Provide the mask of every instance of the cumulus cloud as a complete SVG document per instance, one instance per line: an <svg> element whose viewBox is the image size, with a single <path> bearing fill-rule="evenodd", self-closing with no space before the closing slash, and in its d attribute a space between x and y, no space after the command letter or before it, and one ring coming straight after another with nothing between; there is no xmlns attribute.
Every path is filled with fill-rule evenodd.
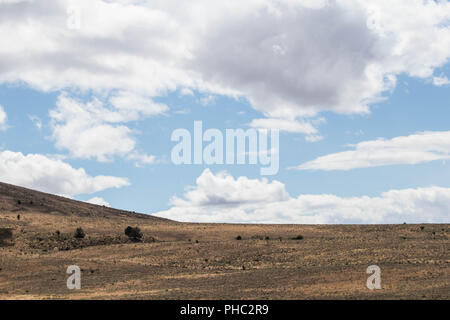
<svg viewBox="0 0 450 320"><path fill-rule="evenodd" d="M0 105L0 130L6 130L7 126L7 115L2 105Z"/></svg>
<svg viewBox="0 0 450 320"><path fill-rule="evenodd" d="M185 194L185 200L180 198L175 197L171 199L171 204L177 206L219 206L230 207L245 203L278 201L287 199L288 195L282 183L275 181L269 183L267 179L255 180L248 179L247 177L240 177L236 180L225 172L221 172L215 175L209 169L205 169L201 176L196 179L197 188L191 190L187 190Z"/></svg>
<svg viewBox="0 0 450 320"><path fill-rule="evenodd" d="M82 168L76 169L61 160L43 155L37 154L31 154L25 155L19 152L3 151L0 154L0 180L4 182L13 184L49 193L63 195L71 197L80 194L87 194L96 192L111 188L118 188L130 185L129 179L111 176L91 176L85 172Z"/></svg>
<svg viewBox="0 0 450 320"><path fill-rule="evenodd" d="M102 206L110 207L110 204L102 198L100 197L94 197L90 199L85 202L89 203Z"/></svg>
<svg viewBox="0 0 450 320"><path fill-rule="evenodd" d="M143 167L146 165L154 164L158 161L155 156L146 154L141 152L131 152L126 158L127 160L134 161L135 166L138 167Z"/></svg>
<svg viewBox="0 0 450 320"><path fill-rule="evenodd" d="M277 181L253 180L246 177L235 178L226 173L214 174L207 168L196 181L196 185L187 189L183 198L173 197L170 210L157 212L155 215L180 221L193 222L260 223L297 223L301 224L370 223L448 223L450 219L448 209L450 205L450 189L437 187L397 190L393 190L383 193L377 197L370 197L366 196L345 198L327 194L317 195L301 195L295 198L287 194L284 184Z"/></svg>
<svg viewBox="0 0 450 320"><path fill-rule="evenodd" d="M131 129L123 123L139 119L142 117L159 114L165 111L167 107L131 93L121 93L112 96L107 104L96 98L84 103L70 97L66 94L61 94L58 99L56 108L50 111L51 125L56 147L68 150L72 156L82 158L95 158L100 162L110 161L114 155L127 156L132 159L141 158L140 163L151 163L150 155L140 154L135 150L136 142Z"/></svg>
<svg viewBox="0 0 450 320"><path fill-rule="evenodd" d="M445 76L440 76L442 77L433 77L433 84L437 86L442 86L450 84L450 80Z"/></svg>
<svg viewBox="0 0 450 320"><path fill-rule="evenodd" d="M119 89L147 96L163 95L172 91L188 92L199 90L207 94L221 94L247 98L253 107L270 118L297 119L327 110L343 113L368 113L370 104L381 99L381 95L395 86L396 76L402 73L425 79L432 77L434 69L446 63L450 56L450 31L449 27L450 5L447 1L424 1L420 0L388 1L339 0L314 2L298 0L204 1L104 1L98 0L62 1L43 0L39 1L4 1L0 3L0 38L9 45L0 47L0 83L20 81L40 90L57 90L69 87L100 92ZM80 7L80 29L73 29L67 27L69 5Z"/></svg>
<svg viewBox="0 0 450 320"><path fill-rule="evenodd" d="M72 156L82 158L89 158L93 157L100 161L108 161L113 155L118 154L123 155L134 149L135 145L135 141L131 136L131 131L128 127L121 125L114 125L121 117L116 113L111 113L106 109L101 101L95 99L85 104L70 98L66 95L61 95L58 99L56 109L51 110L50 115L52 122L53 137L56 143L56 147L69 150Z"/></svg>
<svg viewBox="0 0 450 320"><path fill-rule="evenodd" d="M306 135L305 140L309 142L316 142L321 140L324 138L318 134L318 129L315 127L326 120L321 118L306 120L295 120L267 118L262 118L260 119L254 119L247 125L257 129L270 129L268 130L278 129L276 130L292 133L301 133Z"/></svg>
<svg viewBox="0 0 450 320"><path fill-rule="evenodd" d="M144 117L152 116L162 114L167 111L168 111L168 107L165 105L160 103L156 103L149 98L141 96L131 92L124 91L120 91L112 96L109 100L112 105L116 108L116 112L114 117L113 117L112 121L120 122L138 120Z"/></svg>
<svg viewBox="0 0 450 320"><path fill-rule="evenodd" d="M361 142L355 145L353 150L335 153L319 157L313 160L300 165L294 168L301 170L323 170L327 171L336 170L349 170L353 169L402 164L415 164L439 160L445 160L450 159L450 130L443 132L422 132L406 136L396 137L390 140L382 139Z"/></svg>

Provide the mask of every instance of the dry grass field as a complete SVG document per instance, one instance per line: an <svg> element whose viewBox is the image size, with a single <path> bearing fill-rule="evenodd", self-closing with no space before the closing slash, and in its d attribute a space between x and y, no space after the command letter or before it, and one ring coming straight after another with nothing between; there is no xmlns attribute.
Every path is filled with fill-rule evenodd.
<svg viewBox="0 0 450 320"><path fill-rule="evenodd" d="M450 299L450 286L449 225L311 225L262 225L194 224L181 223L79 202L0 183L0 299ZM82 271L82 290L68 290L66 268L71 265L78 265ZM378 265L381 269L382 289L370 291L366 286L368 265ZM139 226L144 236L142 242L131 242L123 232L127 226ZM74 239L74 232L80 226L87 235L82 239ZM13 235L8 240L8 229Z"/></svg>

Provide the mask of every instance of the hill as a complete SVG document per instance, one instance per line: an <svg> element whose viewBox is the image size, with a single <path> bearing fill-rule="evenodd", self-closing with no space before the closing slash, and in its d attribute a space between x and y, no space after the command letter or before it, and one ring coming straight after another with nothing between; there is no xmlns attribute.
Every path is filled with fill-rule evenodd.
<svg viewBox="0 0 450 320"><path fill-rule="evenodd" d="M81 217L114 217L121 216L139 219L149 219L166 220L166 219L154 217L149 215L115 209L74 200L59 196L37 191L0 182L0 210L17 214L28 212L45 213L59 215L71 215Z"/></svg>
<svg viewBox="0 0 450 320"><path fill-rule="evenodd" d="M2 183L0 187L0 299L271 299L450 299L449 224L398 225L267 225L179 223L146 215L93 205ZM66 269L72 265L80 266L82 273L82 290L69 290L66 285L67 278ZM375 264L381 268L382 290L370 290L366 287L367 267ZM125 235L124 231L128 226L139 227L143 235L142 242L134 242ZM83 228L85 238L75 237L76 228Z"/></svg>

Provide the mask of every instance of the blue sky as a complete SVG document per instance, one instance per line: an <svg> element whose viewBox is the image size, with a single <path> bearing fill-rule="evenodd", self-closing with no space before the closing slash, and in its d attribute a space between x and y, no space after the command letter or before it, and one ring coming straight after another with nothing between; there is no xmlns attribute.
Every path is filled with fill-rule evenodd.
<svg viewBox="0 0 450 320"><path fill-rule="evenodd" d="M195 1L180 9L173 0L162 3L123 1L115 3L99 1L78 3L75 12L80 12L80 25L67 25L65 20L74 18L71 1L33 3L18 1L0 3L3 19L0 23L0 35L4 35L0 60L0 180L74 198L128 210L154 214L181 221L272 223L362 223L449 222L450 192L450 80L450 4L446 1L430 3L399 1L394 7L383 1L367 4L359 1L319 3L258 1L245 4L231 2L229 6L213 1L208 4ZM170 155L175 143L169 140L174 129L184 128L192 132L195 120L201 120L205 129L280 129L280 170L275 176L260 176L260 165L173 165ZM199 22L199 7L210 14ZM101 23L96 19L102 11Z"/></svg>

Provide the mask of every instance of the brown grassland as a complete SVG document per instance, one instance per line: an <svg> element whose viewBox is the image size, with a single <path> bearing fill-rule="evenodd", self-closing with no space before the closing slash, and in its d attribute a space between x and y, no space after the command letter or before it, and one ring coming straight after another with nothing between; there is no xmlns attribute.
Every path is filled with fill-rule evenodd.
<svg viewBox="0 0 450 320"><path fill-rule="evenodd" d="M0 183L0 299L450 299L449 224L400 225L268 225L194 224L182 223L75 201L22 188ZM366 267L376 264L381 268L382 290L372 290L366 288ZM82 290L68 290L66 286L68 265L78 265L82 271ZM127 226L139 226L144 236L142 242L131 242L123 232ZM74 233L79 226L85 231L87 237L75 240Z"/></svg>

